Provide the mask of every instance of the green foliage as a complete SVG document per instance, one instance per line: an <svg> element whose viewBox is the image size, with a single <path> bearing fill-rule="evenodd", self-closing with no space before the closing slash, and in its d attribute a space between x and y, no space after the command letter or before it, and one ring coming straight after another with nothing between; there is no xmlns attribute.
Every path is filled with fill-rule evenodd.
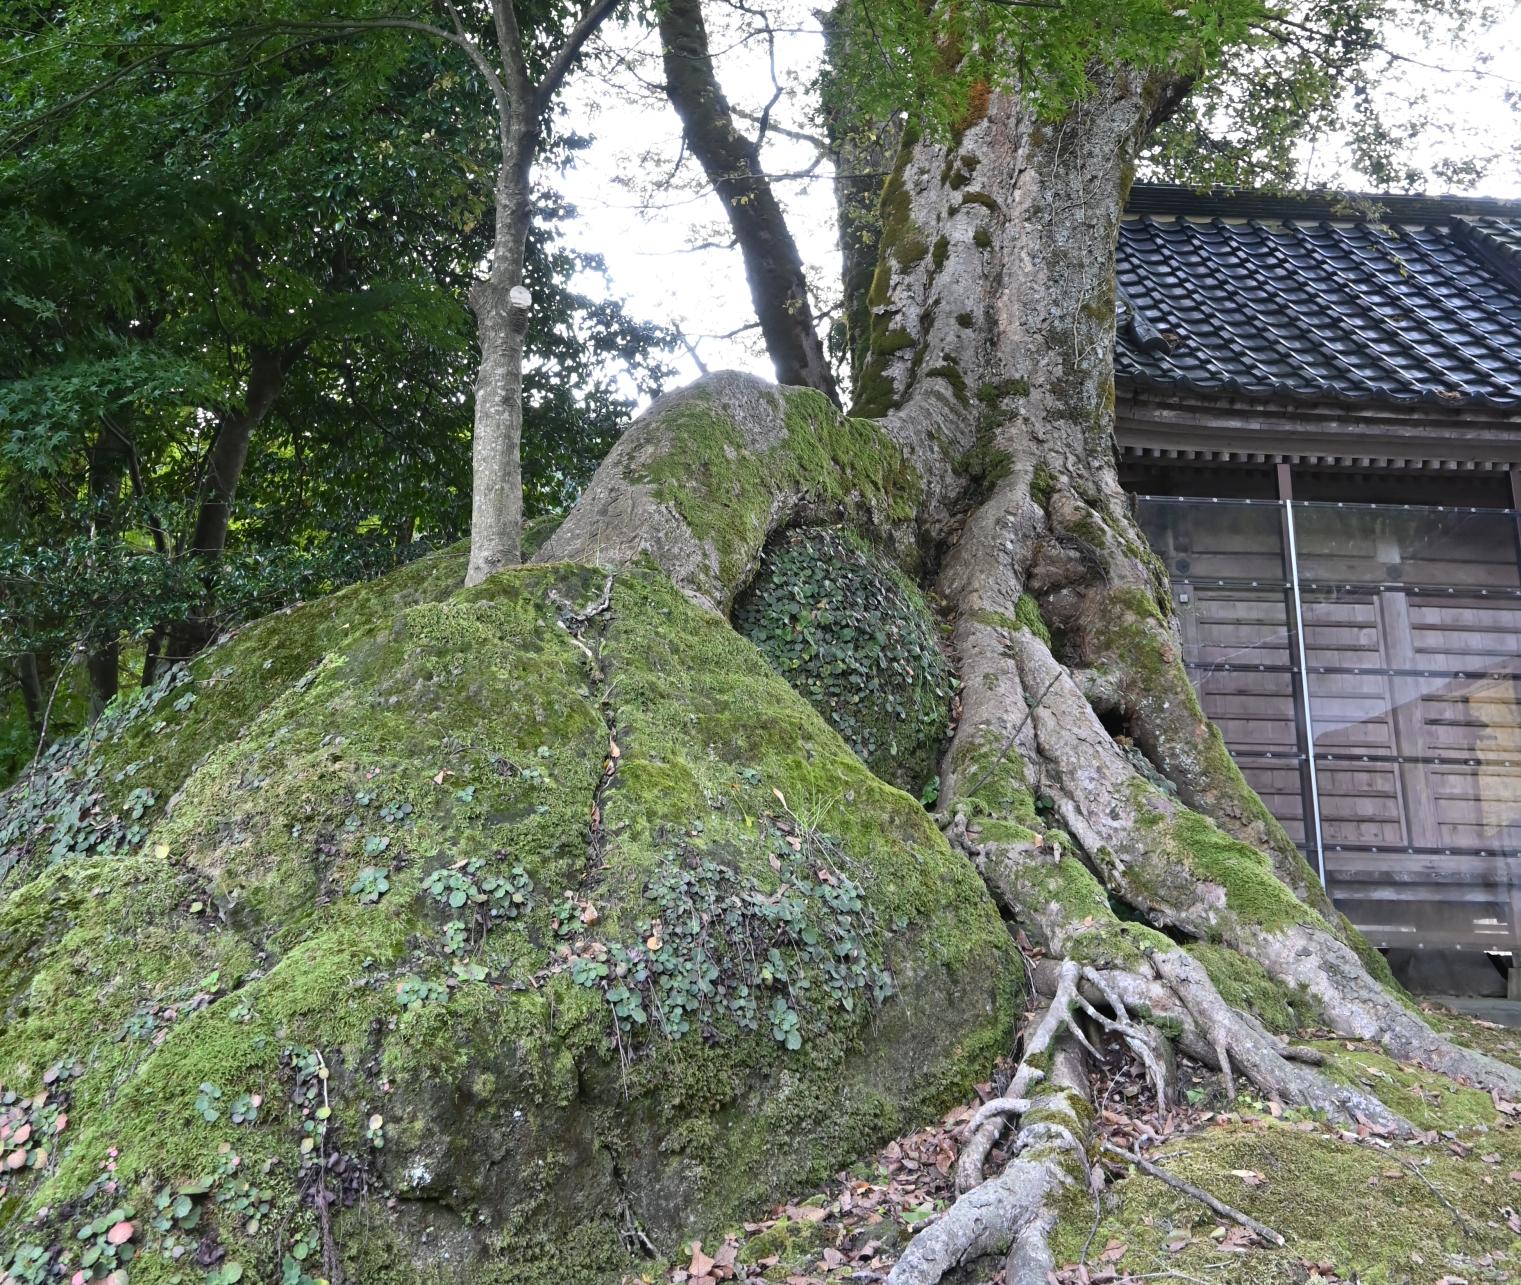
<svg viewBox="0 0 1521 1285"><path fill-rule="evenodd" d="M661 871L644 888L651 918L639 921L633 943L592 942L565 956L576 984L600 991L611 1009L618 1048L631 1057L629 1041L638 1028L652 1025L672 1040L696 1028L709 1042L727 1030L754 1032L767 1023L774 1039L792 1051L801 1048L806 1034L826 1032L829 1018L818 1007L829 1002L850 1013L879 1006L894 990L890 974L882 965L876 913L863 899L863 888L840 869L845 859L836 839L783 820L765 825L777 881L773 888L695 851L666 853Z"/></svg>
<svg viewBox="0 0 1521 1285"><path fill-rule="evenodd" d="M533 883L521 866L514 866L504 874L486 873L484 858L468 858L432 872L423 880L423 888L435 901L451 910L470 908L482 930L493 920L516 918L528 908ZM507 854L498 852L498 860Z"/></svg>
<svg viewBox="0 0 1521 1285"><path fill-rule="evenodd" d="M757 646L782 675L822 713L877 774L916 795L930 775L948 724L954 677L939 646L935 619L919 591L890 563L847 532L822 528L789 532L767 551L762 568L734 612L734 626Z"/></svg>
<svg viewBox="0 0 1521 1285"><path fill-rule="evenodd" d="M1302 185L1317 142L1334 140L1373 188L1392 190L1472 183L1489 158L1442 144L1453 131L1447 103L1428 85L1388 84L1406 70L1389 51L1392 33L1419 32L1428 45L1452 47L1451 61L1484 65L1483 34L1506 10L1500 5L1453 0L1372 0L1353 6L1334 0L1282 7L1257 0L1200 0L1178 4L1141 0L1066 0L1059 4L924 5L908 0L890 0L862 19L847 10L836 21L861 23L858 37L840 42L843 58L825 88L867 119L887 119L906 111L911 125L941 139L956 139L985 114L992 91L1018 92L1053 129L1081 123L1076 112L1110 76L1128 77L1139 92L1159 99L1168 87L1184 89L1145 160L1149 175L1175 182L1284 187ZM968 180L949 165L941 181L956 190Z"/></svg>
<svg viewBox="0 0 1521 1285"><path fill-rule="evenodd" d="M94 1L16 17L0 35L7 72L0 155L0 599L0 662L36 654L49 681L77 644L135 643L194 612L219 628L387 568L464 531L468 518L475 327L464 297L490 247L495 132L488 127L489 94L456 47L394 31L320 39L310 33L246 32L248 15L193 3L122 7ZM667 371L658 354L666 332L631 320L617 300L571 289L571 278L602 270L599 257L570 249L561 231L576 212L540 186L524 271L534 298L524 379L524 494L529 515L565 507L611 444L638 394L656 392ZM232 517L229 564L212 572L187 554L211 442L245 413L258 417ZM549 125L538 173L569 165L584 142ZM260 7L260 22L332 16L299 0ZM559 10L519 6L536 59L535 23L559 24ZM267 412L254 374L270 384ZM53 110L77 96L83 111Z"/></svg>

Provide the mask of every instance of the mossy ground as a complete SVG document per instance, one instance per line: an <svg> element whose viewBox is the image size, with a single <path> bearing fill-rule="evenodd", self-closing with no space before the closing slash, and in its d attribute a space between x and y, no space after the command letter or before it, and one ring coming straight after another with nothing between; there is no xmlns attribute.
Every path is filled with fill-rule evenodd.
<svg viewBox="0 0 1521 1285"><path fill-rule="evenodd" d="M964 1094L1010 1043L1019 964L990 900L917 803L880 782L750 645L651 571L623 573L578 641L559 619L600 599L603 574L561 565L506 572L473 591L455 591L460 561L453 554L247 628L192 669L194 700L167 720L170 692L76 754L60 792L66 806L133 763L158 786L140 839L54 855L31 844L0 900L0 1085L29 1096L65 1067L50 1093L69 1118L50 1155L6 1178L0 1194L0 1264L19 1246L64 1237L110 1202L136 1204L140 1231L132 1281L205 1280L207 1273L162 1256L177 1232L149 1233L153 1192L196 1185L232 1156L269 1191L273 1213L251 1223L227 1174L193 1197L207 1233L256 1280L279 1279L284 1250L316 1230L299 1143L317 1121L292 1066L320 1053L333 1112L319 1132L375 1193L339 1217L339 1249L366 1283L470 1278L494 1283L614 1279L628 1263L622 1232L631 1218L659 1243L742 1219L771 1193L821 1178L884 1137ZM858 884L876 932L858 947L891 974L896 994L846 1011L800 970L783 990L799 1019L799 1048L719 1016L680 1038L616 1031L608 998L569 967L598 944L637 947L651 917L650 880L680 862L712 861L765 898L778 824L802 843L827 833L836 870ZM230 1107L249 1093L263 1098L255 1121L234 1124ZM481 896L450 907L445 880L459 877ZM521 904L479 890L532 885Z"/></svg>
<svg viewBox="0 0 1521 1285"><path fill-rule="evenodd" d="M1066 1285L1089 1279L1299 1283L1321 1279L1430 1285L1445 1278L1470 1282L1514 1280L1521 1265L1521 1237L1512 1227L1521 1179L1521 1132L1484 1094L1415 1068L1401 1067L1365 1045L1316 1041L1331 1060L1331 1074L1356 1080L1432 1133L1419 1143L1355 1139L1339 1128L1292 1111L1278 1118L1248 1096L1217 1114L1195 1109L1171 1136L1147 1146L1147 1154L1165 1169L1283 1233L1286 1247L1222 1245L1235 1225L1154 1178L1114 1164L1098 1204L1081 1183L1064 1196L1053 1241L1059 1280ZM793 1192L792 1216L738 1237L741 1263L778 1258L764 1279L830 1279L825 1246L848 1259L847 1271L864 1267L885 1274L918 1223L955 1199L951 1176L937 1180L929 1161L953 1142L970 1105L937 1125L897 1140L874 1160L857 1165L820 1192ZM999 1278L1002 1258L987 1258L961 1266L948 1278L962 1285L985 1285ZM810 1204L825 1206L825 1219L798 1225L796 1215ZM1455 1035L1481 1030L1468 1019L1453 1017ZM1091 1233L1085 1276L1076 1267ZM683 1258L656 1278L675 1280ZM1123 1115L1127 1110L1122 1094L1108 1104ZM914 1172L902 1167L905 1156L921 1162Z"/></svg>
<svg viewBox="0 0 1521 1285"><path fill-rule="evenodd" d="M1170 1174L1198 1186L1278 1231L1288 1242L1282 1249L1259 1246L1239 1253L1221 1249L1221 1227L1232 1227L1193 1199L1148 1176L1136 1174L1117 1183L1105 1198L1105 1212L1094 1238L1094 1256L1112 1242L1127 1247L1115 1269L1138 1276L1164 1273L1242 1283L1305 1281L1308 1270L1320 1264L1344 1281L1430 1283L1454 1277L1469 1281L1512 1281L1521 1262L1521 1240L1508 1224L1520 1185L1511 1176L1521 1164L1521 1134L1513 1127L1462 1131L1459 1156L1449 1145L1380 1147L1343 1141L1316 1124L1254 1116L1248 1121L1219 1125L1167 1144L1162 1166ZM1075 1262L1094 1219L1090 1199L1074 1202L1056 1244L1058 1262Z"/></svg>

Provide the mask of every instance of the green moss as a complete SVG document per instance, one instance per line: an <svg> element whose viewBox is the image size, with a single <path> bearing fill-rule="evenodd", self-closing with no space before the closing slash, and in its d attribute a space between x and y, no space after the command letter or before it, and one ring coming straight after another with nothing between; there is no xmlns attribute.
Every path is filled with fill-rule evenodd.
<svg viewBox="0 0 1521 1285"><path fill-rule="evenodd" d="M1011 398L1027 396L1030 390L1029 381L1023 377L994 382L986 382L979 386L977 393L978 400L992 408Z"/></svg>
<svg viewBox="0 0 1521 1285"><path fill-rule="evenodd" d="M979 191L974 191L963 194L955 208L959 209L969 206L978 206L995 212L999 209L995 199L987 193Z"/></svg>
<svg viewBox="0 0 1521 1285"><path fill-rule="evenodd" d="M278 1279L277 1228L316 1226L296 1192L302 1130L292 1057L322 1053L334 1146L402 1200L368 1200L338 1217L338 1239L354 1278L369 1282L614 1280L631 1268L618 1234L620 1191L638 1193L640 1221L667 1251L693 1227L722 1228L966 1095L1011 1041L1019 966L990 899L915 801L879 781L745 640L652 572L624 573L588 629L598 668L559 623L557 602L591 603L602 593L603 571L552 565L509 571L442 601L420 601L409 569L346 620L333 614L327 652L269 687L233 738L210 685L186 722L188 770L173 811L126 855L73 858L24 874L0 904L0 1084L29 1096L64 1066L51 1091L70 1119L51 1165L9 1179L6 1219L53 1210L37 1235L73 1244L74 1227L99 1208L88 1192L112 1150L122 1196L147 1209L160 1186L214 1174L230 1153L271 1195L264 1227L210 1219L250 1279ZM777 816L806 835L831 833L831 861L857 885L877 929L862 947L902 995L846 1009L816 985L797 1051L725 1018L678 1040L651 1033L617 1047L607 998L566 971L565 953L642 940L659 908L648 890L677 854L707 857L762 887L773 886ZM527 898L499 919L442 901L429 876L452 869L523 878ZM827 426L791 457L795 466L850 457L854 430ZM166 1280L162 1243L147 1236L132 1279ZM264 1098L254 1123L233 1124L228 1105L245 1092ZM123 738L88 751L96 776L113 771ZM363 900L359 873L384 871L384 893ZM262 625L274 650L279 626L306 627L299 612ZM204 1083L219 1090L215 1120L196 1107ZM384 1150L365 1140L370 1116L383 1117ZM436 990L406 1002L408 978ZM449 922L471 921L450 946Z"/></svg>
<svg viewBox="0 0 1521 1285"><path fill-rule="evenodd" d="M955 318L957 325L963 329L971 329L974 324L974 319L972 313L963 311L957 314Z"/></svg>
<svg viewBox="0 0 1521 1285"><path fill-rule="evenodd" d="M896 408L898 403L895 384L885 373L885 360L874 355L866 364L857 383L852 409L854 414L869 418L880 418Z"/></svg>
<svg viewBox="0 0 1521 1285"><path fill-rule="evenodd" d="M1152 831L1146 872L1134 871L1140 879L1180 877L1192 884L1202 880L1223 890L1226 908L1243 926L1268 931L1294 924L1320 924L1319 916L1296 898L1292 891L1277 877L1267 856L1257 849L1224 833L1214 822L1200 814L1181 808L1171 819L1143 808L1140 824ZM1137 779L1137 795L1154 793L1157 788Z"/></svg>
<svg viewBox="0 0 1521 1285"><path fill-rule="evenodd" d="M1347 1041L1331 1040L1313 1042L1328 1058L1326 1073L1340 1082L1365 1089L1418 1128L1444 1130L1493 1125L1501 1118L1488 1093L1458 1084L1444 1076L1397 1063L1373 1047L1355 1045L1349 1048Z"/></svg>
<svg viewBox="0 0 1521 1285"><path fill-rule="evenodd" d="M1032 474L1030 489L1031 498L1043 509L1047 506L1055 488L1055 477L1042 460L1036 464Z"/></svg>
<svg viewBox="0 0 1521 1285"><path fill-rule="evenodd" d="M946 235L942 234L935 242L932 253L932 264L937 271L942 268L948 256L949 243Z"/></svg>
<svg viewBox="0 0 1521 1285"><path fill-rule="evenodd" d="M951 386L953 394L958 402L963 405L968 405L967 388L965 378L954 364L947 362L927 369L923 373L925 378L935 377L943 379Z"/></svg>
<svg viewBox="0 0 1521 1285"><path fill-rule="evenodd" d="M912 267L928 253L929 247L912 219L910 196L903 177L906 164L912 152L912 139L906 138L900 147L897 165L884 184L879 210L881 233L879 242L882 255L891 257L903 270Z"/></svg>
<svg viewBox="0 0 1521 1285"><path fill-rule="evenodd" d="M1193 942L1186 947L1188 953L1200 962L1224 1000L1233 1007L1252 1014L1270 1030L1282 1034L1288 1034L1315 1024L1321 1016L1318 1003L1308 994L1294 994L1272 979L1260 965L1235 950L1203 942Z"/></svg>
<svg viewBox="0 0 1521 1285"><path fill-rule="evenodd" d="M207 749L236 740L273 694L307 674L326 654L410 604L438 601L463 581L467 551L463 545L421 559L377 581L352 585L340 592L269 616L240 628L230 638L102 717L88 732L54 746L6 795L6 810L0 814L0 881L12 886L47 862L95 853L108 854L135 847Z"/></svg>
<svg viewBox="0 0 1521 1285"><path fill-rule="evenodd" d="M915 340L906 330L900 328L891 330L879 335L874 335L871 344L871 350L875 355L886 356L914 346Z"/></svg>
<svg viewBox="0 0 1521 1285"><path fill-rule="evenodd" d="M1052 644L1052 636L1042 617L1039 605L1031 594L1025 593L1020 596L1016 603L1015 618L1020 626L1039 638L1049 648Z"/></svg>
<svg viewBox="0 0 1521 1285"><path fill-rule="evenodd" d="M820 392L794 388L778 392L784 400L785 439L768 452L749 452L735 426L710 403L695 397L667 411L671 447L637 479L655 487L658 496L676 507L692 532L714 548L718 582L712 586L714 597L726 605L750 565L759 557L770 523L772 498L778 486L794 486L815 500L827 500L879 520L900 520L911 513L920 485L896 444L869 420L842 416Z"/></svg>
<svg viewBox="0 0 1521 1285"><path fill-rule="evenodd" d="M1289 1243L1282 1249L1258 1247L1246 1253L1223 1251L1211 1233L1221 1221L1191 1198L1147 1176L1131 1176L1110 1190L1094 1243L1122 1242L1127 1250L1117 1266L1131 1273L1157 1271L1257 1285L1301 1278L1306 1263L1326 1265L1341 1279L1383 1283L1432 1281L1460 1272L1468 1279L1502 1279L1517 1267L1517 1240L1499 1215L1507 1200L1501 1176L1521 1159L1516 1130L1508 1129L1470 1137L1479 1146L1462 1158L1440 1148L1397 1148L1394 1152L1344 1142L1317 1130L1306 1132L1291 1124L1260 1121L1213 1128L1168 1142L1163 1167L1281 1232ZM1075 1262L1092 1225L1093 1205L1080 1190L1057 1228L1053 1246L1058 1264ZM1480 1151L1498 1158L1492 1165L1480 1158ZM1425 1182L1409 1170L1418 1165Z"/></svg>
<svg viewBox="0 0 1521 1285"><path fill-rule="evenodd" d="M986 494L999 482L1010 475L1013 471L1014 459L1010 453L993 445L987 435L979 433L979 440L972 448L957 459L955 468L973 482L979 494Z"/></svg>
<svg viewBox="0 0 1521 1285"><path fill-rule="evenodd" d="M976 246L981 249L989 249L992 245L992 239L988 230L982 227L977 227L973 233L973 241Z"/></svg>
<svg viewBox="0 0 1521 1285"><path fill-rule="evenodd" d="M777 1266L784 1270L801 1268L814 1252L827 1242L828 1234L821 1224L784 1218L778 1220L771 1228L747 1240L740 1252L738 1261L745 1264L753 1264L775 1257L778 1261Z"/></svg>

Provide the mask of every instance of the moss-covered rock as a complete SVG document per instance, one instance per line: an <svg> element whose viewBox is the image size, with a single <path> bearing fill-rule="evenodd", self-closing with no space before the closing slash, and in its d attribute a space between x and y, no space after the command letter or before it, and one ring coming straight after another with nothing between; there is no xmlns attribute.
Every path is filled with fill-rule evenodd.
<svg viewBox="0 0 1521 1285"><path fill-rule="evenodd" d="M742 1219L775 1194L807 1184L962 1094L1009 1045L1018 965L991 901L915 802L879 781L741 636L687 602L660 574L549 566L507 572L465 592L454 553L250 626L5 796L7 873L0 898L0 1266L27 1283L129 1265L132 1282L245 1280L307 1282L339 1268L364 1282L617 1280L645 1236L661 1250Z"/></svg>
<svg viewBox="0 0 1521 1285"><path fill-rule="evenodd" d="M878 775L917 795L933 774L949 721L954 676L939 646L937 621L920 591L893 564L846 531L814 528L790 531L768 548L762 567L734 611L734 626L756 645L777 670L813 704Z"/></svg>

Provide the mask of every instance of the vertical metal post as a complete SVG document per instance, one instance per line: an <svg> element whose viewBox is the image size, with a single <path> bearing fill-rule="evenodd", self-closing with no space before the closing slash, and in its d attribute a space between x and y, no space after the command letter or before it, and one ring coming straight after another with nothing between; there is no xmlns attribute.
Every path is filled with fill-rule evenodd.
<svg viewBox="0 0 1521 1285"><path fill-rule="evenodd" d="M1308 807L1310 827L1306 833L1314 836L1315 869L1324 888L1327 881L1310 695L1303 604L1300 583L1291 471L1287 462L1276 465L1279 500L1283 507L1283 525L1292 608L1292 625L1296 656L1296 682L1300 699L1300 720L1303 733L1309 791Z"/></svg>
<svg viewBox="0 0 1521 1285"><path fill-rule="evenodd" d="M1521 859L1515 851L1508 851L1501 868L1505 870L1505 892L1508 909L1511 944L1510 968L1507 973L1507 999L1521 1000L1521 888L1511 870L1513 864ZM1511 495L1512 526L1516 533L1516 551L1519 565L1521 565L1521 466L1511 465L1508 471Z"/></svg>

